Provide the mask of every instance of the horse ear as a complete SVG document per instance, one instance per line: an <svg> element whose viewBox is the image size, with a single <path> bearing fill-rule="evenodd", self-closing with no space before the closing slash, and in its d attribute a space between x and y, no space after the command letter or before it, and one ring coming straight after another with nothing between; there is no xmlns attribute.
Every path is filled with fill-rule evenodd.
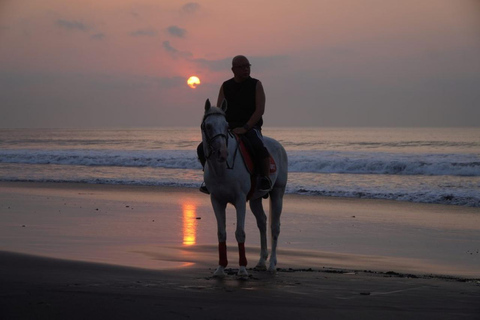
<svg viewBox="0 0 480 320"><path fill-rule="evenodd" d="M211 104L208 98L205 103L205 111L207 111L211 108Z"/></svg>
<svg viewBox="0 0 480 320"><path fill-rule="evenodd" d="M225 99L224 98L222 102L221 108L225 113L227 109L227 100Z"/></svg>

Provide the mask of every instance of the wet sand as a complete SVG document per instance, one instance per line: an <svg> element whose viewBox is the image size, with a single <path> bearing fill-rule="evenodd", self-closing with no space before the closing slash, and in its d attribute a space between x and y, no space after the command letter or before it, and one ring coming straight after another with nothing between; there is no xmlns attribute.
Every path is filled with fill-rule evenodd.
<svg viewBox="0 0 480 320"><path fill-rule="evenodd" d="M247 214L247 254L250 276L246 282L235 278L237 256L234 235L234 210L230 208L227 222L230 268L230 274L222 282L211 277L217 261L215 219L207 196L191 189L71 184L27 183L0 183L0 288L0 318L38 318L42 319L113 318L211 319L228 317L233 319L256 316L273 317L284 319L295 317L310 319L322 316L331 319L355 318L480 319L480 253L480 209L474 208L354 199L321 198L293 195L286 195L281 231L278 271L276 275L251 269L258 258L258 234L253 215Z"/></svg>

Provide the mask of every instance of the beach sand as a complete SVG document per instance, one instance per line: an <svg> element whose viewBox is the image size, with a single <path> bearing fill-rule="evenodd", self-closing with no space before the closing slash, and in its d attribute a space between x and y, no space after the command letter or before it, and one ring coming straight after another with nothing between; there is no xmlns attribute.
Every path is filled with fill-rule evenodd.
<svg viewBox="0 0 480 320"><path fill-rule="evenodd" d="M329 319L426 319L480 319L480 209L374 200L326 198L292 195L285 196L278 256L278 272L274 274L252 270L258 258L258 232L253 214L247 213L246 230L250 278L246 281L235 278L237 255L234 234L234 209L229 207L227 224L230 274L223 280L213 279L212 274L217 263L216 240L216 223L208 197L192 189L51 183L0 183L0 319L98 319L102 318L181 319L237 319L249 317L316 319L322 317Z"/></svg>

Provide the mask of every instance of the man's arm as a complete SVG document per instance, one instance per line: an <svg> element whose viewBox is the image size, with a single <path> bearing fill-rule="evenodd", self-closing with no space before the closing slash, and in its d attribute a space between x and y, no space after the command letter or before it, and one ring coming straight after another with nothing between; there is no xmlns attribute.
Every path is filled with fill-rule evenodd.
<svg viewBox="0 0 480 320"><path fill-rule="evenodd" d="M247 132L251 128L260 120L264 113L265 109L266 98L262 83L259 80L256 85L255 107L255 111L247 122L244 127L236 128L232 131L238 134L243 134ZM223 91L221 91L221 92L223 96ZM220 94L219 97L220 99Z"/></svg>

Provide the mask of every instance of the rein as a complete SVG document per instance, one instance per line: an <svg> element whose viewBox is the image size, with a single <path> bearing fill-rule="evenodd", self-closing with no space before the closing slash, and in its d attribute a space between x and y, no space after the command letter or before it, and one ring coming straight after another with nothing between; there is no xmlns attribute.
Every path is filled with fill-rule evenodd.
<svg viewBox="0 0 480 320"><path fill-rule="evenodd" d="M221 137L225 138L227 150L228 150L228 145L229 137L230 137L234 138L234 134L229 130L228 130L227 134L221 133L219 133L211 137L209 137L205 129L205 120L209 117L215 115L217 115L225 117L225 115L221 113L211 113L204 116L201 125L201 129L204 134L206 138L206 142L209 153L204 156L207 160L214 154L219 151L214 149L212 146L212 143L216 138ZM227 169L233 170L234 166L236 157L239 146L238 142L237 142L231 166L228 163L228 159L227 157L226 163Z"/></svg>

